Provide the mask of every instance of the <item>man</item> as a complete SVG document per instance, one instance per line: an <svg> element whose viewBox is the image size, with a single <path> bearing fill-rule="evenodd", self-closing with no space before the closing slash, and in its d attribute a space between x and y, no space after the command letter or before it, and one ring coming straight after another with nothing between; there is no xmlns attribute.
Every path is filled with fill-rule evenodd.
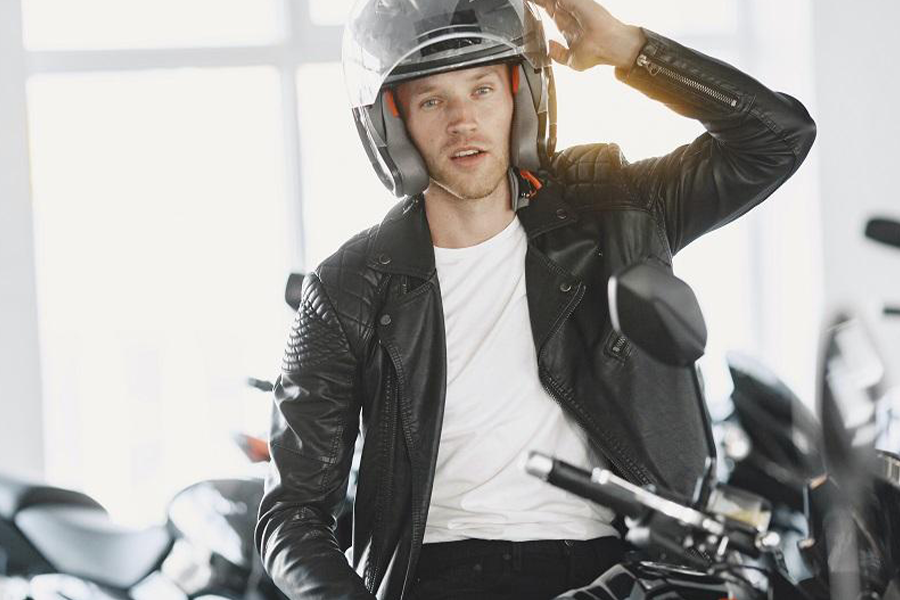
<svg viewBox="0 0 900 600"><path fill-rule="evenodd" d="M766 198L798 168L813 142L816 127L801 104L727 65L646 30L621 23L592 0L540 0L568 42L547 47L533 8L521 0L366 0L354 9L344 42L345 74L362 142L383 182L403 200L375 227L353 238L308 277L278 383L271 441L273 461L256 533L265 568L290 598L548 598L590 582L622 556L614 514L528 477L521 469L522 457L534 448L586 467L602 462L636 484L654 484L688 497L704 465L706 424L693 399L690 376L652 360L611 329L605 292L608 277L627 264L651 257L670 267L673 255L698 236L736 218ZM619 79L704 125L708 132L666 156L628 164L615 145L597 144L554 153L554 91L548 57L578 70L613 64ZM347 559L335 543L332 512L344 496L359 422L364 440L354 514L353 546Z"/></svg>

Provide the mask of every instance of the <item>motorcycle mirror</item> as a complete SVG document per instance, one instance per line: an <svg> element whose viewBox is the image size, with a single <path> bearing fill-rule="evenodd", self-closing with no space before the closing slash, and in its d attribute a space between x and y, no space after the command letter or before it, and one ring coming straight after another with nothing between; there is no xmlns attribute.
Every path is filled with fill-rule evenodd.
<svg viewBox="0 0 900 600"><path fill-rule="evenodd" d="M872 218L867 221L865 229L865 236L874 241L900 249L900 222L891 219L883 218Z"/></svg>
<svg viewBox="0 0 900 600"><path fill-rule="evenodd" d="M691 288L683 281L661 266L651 262L644 261L625 268L610 278L608 286L610 314L614 328L651 356L668 365L684 367L690 366L704 354L708 331L698 302Z"/></svg>
<svg viewBox="0 0 900 600"><path fill-rule="evenodd" d="M290 274L287 280L285 290L285 301L294 311L298 310L301 301L302 287L305 275L302 273L295 273Z"/></svg>

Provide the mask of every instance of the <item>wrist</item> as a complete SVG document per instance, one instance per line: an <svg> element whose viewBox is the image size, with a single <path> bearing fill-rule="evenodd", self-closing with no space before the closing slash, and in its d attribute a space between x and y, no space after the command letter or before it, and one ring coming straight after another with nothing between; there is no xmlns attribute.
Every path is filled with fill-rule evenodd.
<svg viewBox="0 0 900 600"><path fill-rule="evenodd" d="M640 27L629 25L624 25L621 33L617 38L616 49L616 53L612 61L613 66L628 69L634 64L640 51L647 42L646 37Z"/></svg>

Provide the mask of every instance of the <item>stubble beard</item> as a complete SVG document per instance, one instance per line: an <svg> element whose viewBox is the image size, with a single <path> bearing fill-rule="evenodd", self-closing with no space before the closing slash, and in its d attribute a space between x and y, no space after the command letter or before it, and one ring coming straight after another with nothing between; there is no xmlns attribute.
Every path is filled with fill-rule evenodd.
<svg viewBox="0 0 900 600"><path fill-rule="evenodd" d="M437 165L427 163L431 182L446 192L454 198L463 201L474 201L483 199L489 196L502 185L507 174L509 165L509 157L507 153L499 162L492 162L486 172L473 177L441 168Z"/></svg>

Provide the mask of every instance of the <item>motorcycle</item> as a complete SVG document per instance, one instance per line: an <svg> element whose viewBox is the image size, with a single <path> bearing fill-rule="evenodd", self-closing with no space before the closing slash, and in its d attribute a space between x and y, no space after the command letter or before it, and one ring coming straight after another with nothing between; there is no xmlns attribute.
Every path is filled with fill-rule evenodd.
<svg viewBox="0 0 900 600"><path fill-rule="evenodd" d="M286 598L264 571L253 539L264 480L258 477L198 481L177 493L169 503L166 523L137 531L112 523L106 510L97 501L82 493L0 474L0 600L49 599L87 600L126 599L282 600ZM269 457L267 441L254 435L236 434L235 441L252 462L266 462ZM293 274L288 280L284 297L291 307L296 308L303 275ZM271 383L250 379L250 385L271 391Z"/></svg>
<svg viewBox="0 0 900 600"><path fill-rule="evenodd" d="M690 505L647 488L641 488L601 468L588 473L545 455L532 454L525 470L571 492L610 507L626 517L627 541L647 554L642 558L631 558L606 572L590 585L558 598L615 600L655 598L717 599L854 598L899 598L894 528L899 522L897 496L880 494L884 486L900 489L889 471L900 467L900 462L846 442L858 438L847 433L849 423L831 402L821 402L819 420L825 425L821 436L828 473L807 484L805 503L810 535L805 546L815 576L802 582L790 575L781 559L780 536L770 530L772 518L771 502L761 496L713 481L708 468L699 485L701 491ZM691 368L704 351L706 330L696 299L688 286L654 263L639 263L617 275L610 281L610 308L614 327L653 357L670 365ZM701 386L694 369L698 401L705 415ZM861 540L860 545L847 545L846 540Z"/></svg>
<svg viewBox="0 0 900 600"><path fill-rule="evenodd" d="M101 505L86 494L0 475L0 597L79 600L116 599L147 599L264 600L285 598L263 571L251 539L262 488L260 481L251 479L210 480L196 483L178 493L169 504L166 524L135 530L115 524Z"/></svg>

